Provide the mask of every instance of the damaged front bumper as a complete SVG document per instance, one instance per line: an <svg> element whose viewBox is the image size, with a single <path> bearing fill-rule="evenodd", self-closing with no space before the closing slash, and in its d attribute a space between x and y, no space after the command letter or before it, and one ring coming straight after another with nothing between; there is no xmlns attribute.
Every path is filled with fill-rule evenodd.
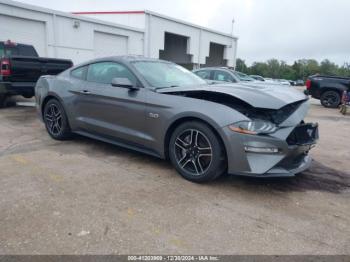
<svg viewBox="0 0 350 262"><path fill-rule="evenodd" d="M310 123L306 124L301 121L307 111L305 106L303 106L289 117L285 122L281 124L279 130L272 134L268 135L250 135L234 132L225 126L222 130L226 139L224 140L228 158L228 173L230 174L259 177L289 177L308 169L312 160L308 154L311 148L314 147L319 137L318 132L318 125ZM292 123L298 121L295 125L291 126Z"/></svg>

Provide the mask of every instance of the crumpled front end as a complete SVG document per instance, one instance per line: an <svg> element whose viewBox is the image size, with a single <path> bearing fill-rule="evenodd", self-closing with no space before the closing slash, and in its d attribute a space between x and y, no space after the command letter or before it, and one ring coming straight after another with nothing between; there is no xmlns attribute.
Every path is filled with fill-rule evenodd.
<svg viewBox="0 0 350 262"><path fill-rule="evenodd" d="M311 158L308 154L311 148L314 147L318 139L318 125L311 123L304 123L303 119L306 115L309 107L308 101L303 101L294 108L294 110L286 112L287 116L279 123L277 131L270 134L259 135L245 134L235 132L228 126L224 127L221 131L224 137L228 160L228 173L239 175L263 177L271 177L292 176L305 170L311 165Z"/></svg>

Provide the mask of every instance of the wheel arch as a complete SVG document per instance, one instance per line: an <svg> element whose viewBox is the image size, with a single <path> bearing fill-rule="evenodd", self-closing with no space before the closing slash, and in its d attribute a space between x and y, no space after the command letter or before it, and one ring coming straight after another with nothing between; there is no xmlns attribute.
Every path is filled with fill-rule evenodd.
<svg viewBox="0 0 350 262"><path fill-rule="evenodd" d="M50 100L54 99L58 101L63 107L63 104L61 100L62 99L60 99L55 95L51 93L49 93L43 100L40 107L41 112L41 116L43 117L44 111L44 109L46 105Z"/></svg>
<svg viewBox="0 0 350 262"><path fill-rule="evenodd" d="M320 96L322 96L325 92L329 91L333 91L338 93L338 94L342 95L342 92L347 89L343 88L345 89L341 88L331 87L323 87L321 91L320 92Z"/></svg>
<svg viewBox="0 0 350 262"><path fill-rule="evenodd" d="M71 129L71 124L69 118L66 108L65 108L63 100L58 97L55 93L50 93L52 92L48 93L42 101L40 107L40 114L42 118L43 122L44 120L44 109L47 103L51 100L53 100L53 99L58 101L62 107L66 116L68 124L68 125Z"/></svg>
<svg viewBox="0 0 350 262"><path fill-rule="evenodd" d="M222 137L215 127L209 121L204 119L197 116L185 116L178 118L171 123L167 129L164 138L164 155L165 159L169 159L169 145L171 136L175 129L180 125L186 122L193 121L201 122L202 123L207 125L213 132L218 138L221 144L224 151L225 156L227 159L227 152L225 144Z"/></svg>

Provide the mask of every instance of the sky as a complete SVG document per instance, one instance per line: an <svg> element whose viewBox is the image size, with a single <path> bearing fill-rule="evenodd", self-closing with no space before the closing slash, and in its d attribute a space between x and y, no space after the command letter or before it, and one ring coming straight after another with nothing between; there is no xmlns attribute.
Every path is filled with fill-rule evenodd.
<svg viewBox="0 0 350 262"><path fill-rule="evenodd" d="M231 33L233 19L234 19L233 34L239 38L238 42L237 57L244 59L249 64L257 61L259 62L274 58L285 61L290 64L298 59L309 58L320 61L327 58L340 65L350 61L350 0L61 0L57 1L39 0L19 0L22 2L35 5L67 12L88 11L150 10L179 19L227 33Z"/></svg>

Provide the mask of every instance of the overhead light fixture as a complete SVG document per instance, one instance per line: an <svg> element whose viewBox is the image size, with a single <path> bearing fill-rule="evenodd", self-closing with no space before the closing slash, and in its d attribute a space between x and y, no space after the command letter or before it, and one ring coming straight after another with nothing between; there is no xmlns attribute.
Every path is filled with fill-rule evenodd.
<svg viewBox="0 0 350 262"><path fill-rule="evenodd" d="M76 28L76 29L80 27L80 21L78 20L74 20L73 23L73 27Z"/></svg>

